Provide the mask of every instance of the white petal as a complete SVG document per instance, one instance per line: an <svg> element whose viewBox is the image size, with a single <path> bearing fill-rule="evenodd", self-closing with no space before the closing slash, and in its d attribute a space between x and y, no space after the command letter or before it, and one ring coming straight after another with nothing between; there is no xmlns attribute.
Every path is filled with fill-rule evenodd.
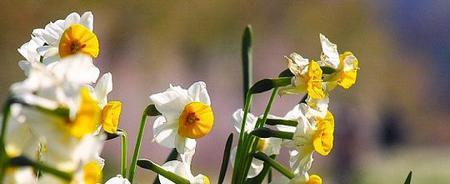
<svg viewBox="0 0 450 184"><path fill-rule="evenodd" d="M186 138L178 135L178 133L175 137L175 146L178 152L178 153L183 154L188 151L196 148L196 143L195 139Z"/></svg>
<svg viewBox="0 0 450 184"><path fill-rule="evenodd" d="M188 92L189 95L192 99L192 101L202 102L203 103L209 105L211 104L209 96L206 88L206 84L204 82L200 81L193 84L189 87Z"/></svg>
<svg viewBox="0 0 450 184"><path fill-rule="evenodd" d="M189 96L188 98L187 90L182 89L178 86L174 87L171 86L170 88L165 91L161 93L154 94L150 96L151 101L155 104L155 106L159 112L160 112L165 116L178 117L184 109L185 105L186 105L191 102L190 101Z"/></svg>
<svg viewBox="0 0 450 184"><path fill-rule="evenodd" d="M112 178L108 180L105 184L130 184L130 183L127 179L122 177L121 175L117 175L117 176Z"/></svg>
<svg viewBox="0 0 450 184"><path fill-rule="evenodd" d="M323 62L326 62L327 65L329 65L334 68L337 69L340 61L339 60L339 53L338 53L336 44L335 44L331 42L322 34L320 34L320 39L322 47L323 54L326 56L326 60Z"/></svg>
<svg viewBox="0 0 450 184"><path fill-rule="evenodd" d="M262 151L267 155L278 155L281 148L282 139L276 138L267 138L267 145L265 149Z"/></svg>
<svg viewBox="0 0 450 184"><path fill-rule="evenodd" d="M92 63L92 58L86 55L80 54L75 55L66 57L59 62L54 65L50 69L56 76L56 77L62 80L67 80L68 82L72 82L84 84L92 83L96 81L98 77L100 72L98 68Z"/></svg>
<svg viewBox="0 0 450 184"><path fill-rule="evenodd" d="M77 13L74 12L70 14L66 17L65 22L65 28L67 28L71 25L74 24L78 24L80 21L80 15Z"/></svg>
<svg viewBox="0 0 450 184"><path fill-rule="evenodd" d="M92 12L88 11L89 12L85 12L81 17L80 21L79 21L81 25L82 25L86 26L89 30L93 31L93 20L94 18Z"/></svg>
<svg viewBox="0 0 450 184"><path fill-rule="evenodd" d="M260 160L253 158L251 164L247 177L248 178L252 178L258 175L262 170L264 166L264 162Z"/></svg>
<svg viewBox="0 0 450 184"><path fill-rule="evenodd" d="M112 91L113 85L112 81L112 77L111 73L106 73L99 79L95 87L95 93L101 107L103 107L106 105L107 101L107 95Z"/></svg>
<svg viewBox="0 0 450 184"><path fill-rule="evenodd" d="M233 116L234 127L239 134L241 129L244 113L242 109L238 109L238 110L234 112L232 116ZM247 132L251 132L254 128L257 121L257 117L250 113L247 114L247 119L245 127L245 131Z"/></svg>
<svg viewBox="0 0 450 184"><path fill-rule="evenodd" d="M205 177L207 177L201 174L200 174L196 176L192 179L193 180L189 182L192 184L205 184Z"/></svg>
<svg viewBox="0 0 450 184"><path fill-rule="evenodd" d="M184 177L188 179L192 179L188 176L190 171L187 171L185 166L184 163L177 160L175 160L167 162L161 166L163 168L168 171L173 172L178 175ZM161 184L173 184L175 183L166 178L160 175L159 176L159 180ZM192 175L191 177L193 177Z"/></svg>
<svg viewBox="0 0 450 184"><path fill-rule="evenodd" d="M168 148L175 148L175 138L177 135L177 122L172 121L166 122L166 119L163 117L158 117L155 121L153 125L153 129L154 141L155 141L159 144Z"/></svg>

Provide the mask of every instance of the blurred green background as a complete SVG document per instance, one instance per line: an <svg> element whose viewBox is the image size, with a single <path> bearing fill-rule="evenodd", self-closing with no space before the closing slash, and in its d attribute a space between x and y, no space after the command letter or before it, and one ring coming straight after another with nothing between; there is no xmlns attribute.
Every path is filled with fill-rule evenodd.
<svg viewBox="0 0 450 184"><path fill-rule="evenodd" d="M241 35L245 26L251 23L254 33L254 80L275 76L287 66L283 57L295 51L309 58L319 58L321 50L318 33L326 34L329 39L337 44L340 51L351 50L360 60L360 69L357 84L348 91L338 89L331 95L330 106L336 118L335 150L327 157L315 156L315 162L311 172L322 175L325 183L348 184L402 183L409 170L414 170L413 183L449 183L450 179L450 84L450 23L450 1L429 1L399 0L395 1L343 0L310 1L288 0L272 1L268 0L252 1L231 0L223 1L59 1L34 0L26 1L1 0L0 5L0 52L1 58L0 87L0 98L4 102L11 84L25 78L16 63L22 59L16 49L29 40L32 29L43 27L51 21L64 18L71 12L93 11L94 17L94 30L99 37L101 50L96 63L103 73L109 72L113 74L114 89L109 98L123 101L123 108L120 126L127 130L130 138L130 155L133 148L140 114L149 102L149 95L166 89L170 83L187 87L195 81L202 80L207 83L216 117L215 127L210 135L199 140L193 166L194 174L202 173L211 177L212 181L216 181L226 137L232 130L231 114L242 105L240 51ZM103 155L107 162L105 169L105 180L119 173L120 140L113 140L105 144ZM140 157L149 158L161 164L170 150L151 142L152 138L151 123L148 123ZM298 101L298 97L284 96L276 99L273 114L283 115ZM138 168L137 183L150 183L154 177L153 173ZM264 94L255 98L254 113L261 113L269 95ZM286 152L282 152L282 161L286 163Z"/></svg>

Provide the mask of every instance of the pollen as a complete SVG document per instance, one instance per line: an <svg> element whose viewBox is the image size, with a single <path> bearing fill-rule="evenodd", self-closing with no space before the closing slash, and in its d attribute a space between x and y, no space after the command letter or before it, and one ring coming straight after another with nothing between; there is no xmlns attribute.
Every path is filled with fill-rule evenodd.
<svg viewBox="0 0 450 184"><path fill-rule="evenodd" d="M178 133L181 136L195 139L200 138L208 134L212 129L214 122L214 117L212 109L210 106L200 102L193 102L186 105L184 109L179 118L179 122Z"/></svg>
<svg viewBox="0 0 450 184"><path fill-rule="evenodd" d="M95 58L99 55L99 42L96 35L94 33L84 26L79 24L74 24L65 30L60 40L59 45L59 53L60 57L64 57L75 54L79 53L83 53Z"/></svg>

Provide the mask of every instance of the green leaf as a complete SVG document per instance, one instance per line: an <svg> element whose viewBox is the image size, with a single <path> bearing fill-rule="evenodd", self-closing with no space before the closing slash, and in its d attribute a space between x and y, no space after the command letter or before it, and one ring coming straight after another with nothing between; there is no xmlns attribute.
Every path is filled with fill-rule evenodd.
<svg viewBox="0 0 450 184"><path fill-rule="evenodd" d="M271 158L265 154L261 152L258 152L252 155L257 159L261 160L268 164L274 168L282 174L289 178L290 179L294 178L294 174L287 168L275 160Z"/></svg>
<svg viewBox="0 0 450 184"><path fill-rule="evenodd" d="M266 176L268 173L270 178L271 171L271 167L269 163L264 162L262 171L256 176L252 178L248 178L246 181L247 184L261 184ZM276 159L276 155L273 155L269 157L273 159L275 160Z"/></svg>
<svg viewBox="0 0 450 184"><path fill-rule="evenodd" d="M282 78L268 79L264 79L257 82L250 88L250 93L254 94L259 93L265 92L277 87L280 87L285 86L291 84L291 79L293 78L287 77L280 77Z"/></svg>
<svg viewBox="0 0 450 184"><path fill-rule="evenodd" d="M293 135L294 134L290 132L286 132L274 130L264 127L260 128L258 128L252 131L251 134L261 138L265 138L274 137L285 139L292 139Z"/></svg>
<svg viewBox="0 0 450 184"><path fill-rule="evenodd" d="M325 74L331 74L337 71L334 69L334 68L326 66L321 66L323 67L319 67L322 69L322 73Z"/></svg>
<svg viewBox="0 0 450 184"><path fill-rule="evenodd" d="M150 170L170 180L175 183L180 184L188 184L190 183L189 180L174 173L166 170L162 168L162 167L147 159L140 159L137 161L137 165L142 168Z"/></svg>
<svg viewBox="0 0 450 184"><path fill-rule="evenodd" d="M279 77L292 77L295 75L288 69L287 69L283 71L279 74Z"/></svg>
<svg viewBox="0 0 450 184"><path fill-rule="evenodd" d="M17 167L30 166L45 173L48 173L67 181L69 181L72 179L72 175L73 174L62 171L44 164L40 162L36 162L24 156L19 156L17 157L16 157L9 159L8 164L10 166Z"/></svg>
<svg viewBox="0 0 450 184"><path fill-rule="evenodd" d="M173 148L166 159L165 163L166 162L174 160L177 160L178 156L178 152L177 152L176 148ZM154 181L153 184L160 184L159 180L159 176L157 176Z"/></svg>
<svg viewBox="0 0 450 184"><path fill-rule="evenodd" d="M226 175L227 170L230 157L232 143L233 141L233 133L230 133L230 134L227 139L225 147L222 161L219 178L218 180L218 184L222 184Z"/></svg>
<svg viewBox="0 0 450 184"><path fill-rule="evenodd" d="M154 104L151 104L147 106L145 110L148 116L157 116L162 115L156 108Z"/></svg>
<svg viewBox="0 0 450 184"><path fill-rule="evenodd" d="M246 95L249 89L252 84L252 33L252 29L250 25L248 25L245 29L243 34L242 41L242 50L241 52L243 72L243 90L244 104L245 102Z"/></svg>
<svg viewBox="0 0 450 184"><path fill-rule="evenodd" d="M404 183L405 184L410 184L411 183L412 175L412 171L410 171Z"/></svg>

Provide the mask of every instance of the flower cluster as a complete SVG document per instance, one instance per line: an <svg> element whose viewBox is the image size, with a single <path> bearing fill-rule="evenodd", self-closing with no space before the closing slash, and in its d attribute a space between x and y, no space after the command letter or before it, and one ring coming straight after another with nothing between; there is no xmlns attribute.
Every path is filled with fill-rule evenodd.
<svg viewBox="0 0 450 184"><path fill-rule="evenodd" d="M350 52L339 53L336 45L330 42L324 35L320 34L320 39L322 47L322 54L319 60L306 59L297 53L293 53L286 57L288 69L280 74L279 78L262 80L255 83L247 92L244 110L238 109L233 115L236 130L240 135L239 145L231 153L232 166L234 166L233 183L254 182L262 182L272 166L287 177L280 178L278 183L307 184L318 184L323 182L319 175L309 175L314 153L326 156L332 151L334 139L334 116L328 109L330 92L338 86L348 89L355 83L358 69L358 59ZM304 96L300 102L282 118L269 114L271 106L276 94L282 95L293 95L300 94ZM252 95L263 92L272 90L272 94L265 111L259 118L249 112ZM289 149L290 161L290 167L286 168L275 160L282 147Z"/></svg>
<svg viewBox="0 0 450 184"><path fill-rule="evenodd" d="M18 62L27 77L24 81L13 84L10 89L10 96L6 105L7 113L3 115L2 142L4 146L2 153L2 159L6 164L2 164L2 179L7 183L97 183L101 181L104 162L99 156L107 134L114 134L118 132L118 125L121 108L121 101L108 101L107 96L112 90L112 73L105 73L99 79L100 71L93 63L93 59L97 57L99 52L99 43L96 35L93 31L93 16L91 12L86 12L82 15L73 12L64 19L49 23L45 27L33 30L30 41L22 45L18 50L25 59Z"/></svg>
<svg viewBox="0 0 450 184"><path fill-rule="evenodd" d="M170 85L168 89L162 92L150 95L150 103L143 112L130 165L127 164L127 134L125 130L118 128L122 106L120 101L108 101L107 96L113 89L111 73L105 73L99 79L100 71L94 64L94 60L99 54L99 41L93 30L93 16L90 11L80 15L73 12L64 19L49 23L44 28L33 30L30 41L22 45L17 51L25 58L18 63L27 78L10 86L10 93L4 107L0 137L0 183L16 184L47 183L67 183L94 184L102 182L102 171L105 161L100 156L105 141L121 137L121 173L105 182L108 184L133 184L137 166L150 170L158 174L157 180L162 184L210 184L210 178L202 174L194 175L191 170L192 161L197 148L197 139L203 138L212 131L214 123L214 113L205 83L200 81L193 84L187 89ZM334 138L334 116L328 109L330 92L338 86L347 89L355 84L358 70L358 59L350 52L339 53L336 46L321 34L322 54L318 60L307 59L296 53L292 53L287 59L287 69L276 78L260 80L250 87L251 63L251 30L247 27L243 39L244 89L244 107L232 114L235 130L239 135L238 144L232 148L233 132L227 140L218 183L223 183L229 161L233 168L232 183L262 183L273 167L286 176L273 182L299 184L321 184L323 179L319 176L309 174L315 153L326 157L332 150ZM152 124L153 136L152 141L172 150L166 161L161 166L148 159L139 158L140 150L147 122L147 117L156 117ZM270 114L272 104L277 94L282 95L304 95L301 101L282 118ZM263 115L257 116L250 112L253 95L271 90L273 91ZM283 147L289 149L291 167L287 168L275 160Z"/></svg>

